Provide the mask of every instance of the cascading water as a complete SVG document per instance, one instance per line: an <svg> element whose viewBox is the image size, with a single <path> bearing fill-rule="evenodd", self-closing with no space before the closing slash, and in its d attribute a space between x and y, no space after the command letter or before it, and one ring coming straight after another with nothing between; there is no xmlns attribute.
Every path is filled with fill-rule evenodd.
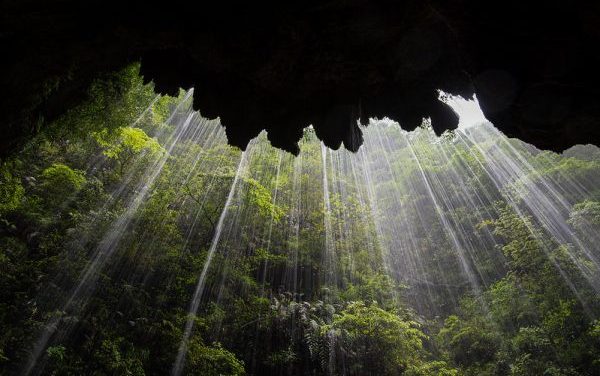
<svg viewBox="0 0 600 376"><path fill-rule="evenodd" d="M574 205L595 197L596 176L581 178L547 173L556 160L502 135L477 112L476 103L449 96L443 97L461 116L461 123L455 134L437 138L427 126L408 133L389 120L375 121L363 128L364 144L357 153L326 148L307 127L298 158L271 147L262 133L242 152L227 145L224 131L218 121L208 121L191 109L191 91L181 97L155 136L163 146L155 155L140 153L104 207L123 207L97 241L83 237L79 241L92 249L68 297L54 306L59 313L49 318L34 344L21 374L43 374L47 349L74 335L105 275L119 276L127 286L143 285L155 277L156 271L144 267L147 256L140 244L168 242L168 236L157 230L185 223L178 257L192 257L199 272L193 283L170 275L166 288L190 295L188 308L180 307L181 326L175 330L179 338L170 374L183 374L198 361L189 354L204 345L195 335L202 317L211 317L213 329L209 335L214 342L226 340L226 331L213 305L258 288L258 299L269 299L270 309L305 324L301 331L291 330L290 338L303 338L315 324L326 327L334 321L334 293L363 294L374 301L378 298L364 288L376 280L407 287L402 297L420 314L432 317L455 309L464 294L479 296L505 274L508 262L499 235L488 227L509 209L530 228L532 239L543 241L545 253L590 316L598 316L586 287L600 292L597 225L582 219L575 229L570 216ZM328 373L346 372L336 344L339 332L329 328L323 345L329 350L324 357ZM172 215L151 226L148 219L139 219L153 210L173 210ZM256 317L244 317L239 327L254 326L258 338L260 320L269 315L262 313ZM565 270L564 263L556 258L557 246L577 270ZM239 277L239 270L255 270L258 287L247 277ZM318 310L326 311L322 324L307 318ZM318 297L320 308L301 308L302 303ZM159 100L155 99L132 125L137 126ZM129 256L138 262L131 270L122 265ZM257 367L256 348L252 353L252 367Z"/></svg>
<svg viewBox="0 0 600 376"><path fill-rule="evenodd" d="M187 344L193 328L194 321L194 317L197 313L204 287L208 270L215 252L220 240L226 216L231 205L240 175L244 168L245 156L244 152L241 158L224 206L215 228L213 237L206 259L190 304L189 313L189 318L187 319L183 337L171 375L177 375L181 374L187 348Z"/></svg>

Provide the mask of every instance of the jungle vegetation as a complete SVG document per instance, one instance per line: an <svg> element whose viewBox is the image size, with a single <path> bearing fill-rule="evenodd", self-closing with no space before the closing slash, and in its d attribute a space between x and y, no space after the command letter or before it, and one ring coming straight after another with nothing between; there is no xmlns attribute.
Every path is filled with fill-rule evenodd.
<svg viewBox="0 0 600 376"><path fill-rule="evenodd" d="M600 227L600 148L577 146L561 154L538 150L517 140L504 141L474 133L467 143L451 133L436 141L426 126L408 135L396 126L370 125L366 130L364 150L354 153L326 150L308 127L297 158L270 146L266 135L259 135L245 152L227 145L221 124L189 111L190 93L182 90L179 97L156 96L151 84L144 85L136 65L97 80L82 103L39 133L21 152L1 162L0 171L0 374L62 375L171 375L182 350L181 375L600 375L600 333L597 262ZM510 162L525 166L517 176Z"/></svg>

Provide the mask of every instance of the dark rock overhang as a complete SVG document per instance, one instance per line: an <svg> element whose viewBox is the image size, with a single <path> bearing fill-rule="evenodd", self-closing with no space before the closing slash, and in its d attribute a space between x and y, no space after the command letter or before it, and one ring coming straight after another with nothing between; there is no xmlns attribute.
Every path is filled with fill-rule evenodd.
<svg viewBox="0 0 600 376"><path fill-rule="evenodd" d="M221 117L230 143L244 148L248 141L265 128L273 145L295 153L304 127L311 123L317 134L329 147L356 150L362 142L356 120L388 116L409 130L419 125L423 117L430 117L437 133L457 127L457 116L438 99L438 89L469 98L475 91L485 114L502 132L545 149L561 150L578 143L600 144L600 105L598 100L600 28L599 5L592 1L500 2L476 1L373 1L281 2L277 5L220 1L206 5L201 2L176 0L155 5L139 1L13 0L2 3L2 86L5 97L0 104L1 150L5 155L34 133L32 118L52 119L77 103L92 80L104 72L109 72L141 59L144 79L154 81L157 92L173 94L181 88L195 87L194 105L206 118Z"/></svg>

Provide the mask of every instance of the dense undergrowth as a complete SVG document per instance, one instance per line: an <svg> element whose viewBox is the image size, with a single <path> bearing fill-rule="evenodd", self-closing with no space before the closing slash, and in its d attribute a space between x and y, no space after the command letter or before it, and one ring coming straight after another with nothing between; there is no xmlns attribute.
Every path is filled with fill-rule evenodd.
<svg viewBox="0 0 600 376"><path fill-rule="evenodd" d="M423 174L444 186L453 205L434 209L421 186L396 202L381 200L376 214L347 174L336 174L337 190L332 189L329 209L323 205L322 148L308 129L302 146L302 168L294 175L295 158L268 146L248 161L248 172L254 164L269 165L259 176L242 175L239 184L244 193L235 204L235 228L214 254L186 352L184 375L600 375L600 330L598 296L581 275L577 245L557 242L533 219L506 203L465 146L448 149L447 164L440 164L418 138L414 146L422 159L419 165L404 157L409 149L401 144L389 162L397 172L396 181L414 181ZM194 288L201 273L242 152L222 143L202 144L190 137L169 149L170 115L184 98L155 97L151 86L143 86L135 66L94 84L88 100L45 129L18 154L2 162L0 176L0 374L20 374L27 366L38 339L48 325L56 326L31 371L51 375L169 375L179 349ZM582 237L600 228L600 152L594 147L576 147L561 155L538 151L513 140L539 174L528 178L576 181L586 196L565 197L572 205L568 223ZM166 161L140 206L124 225L112 257L99 270L88 292L62 310L106 236L130 206L159 159ZM439 221L440 209L456 223L463 223L469 237L490 237L479 261L476 290L457 260L457 252ZM458 198L463 189L447 172L454 165L467 165L476 178L466 190L496 192L476 206L477 213L492 213L486 220L476 221L474 210ZM412 276L399 265L408 260L387 249L405 233L386 232L385 224L415 222L408 248L424 262ZM382 180L377 192L391 200L393 184ZM196 155L203 155L199 170L190 165ZM375 177L382 165L370 168Z"/></svg>

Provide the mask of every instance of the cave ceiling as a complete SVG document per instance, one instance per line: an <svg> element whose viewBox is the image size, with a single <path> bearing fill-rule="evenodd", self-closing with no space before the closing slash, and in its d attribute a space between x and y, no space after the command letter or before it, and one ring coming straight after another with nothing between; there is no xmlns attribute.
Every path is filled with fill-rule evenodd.
<svg viewBox="0 0 600 376"><path fill-rule="evenodd" d="M407 131L421 124L421 118L431 118L436 133L457 127L458 119L450 108L438 100L438 89L470 99L475 92L485 115L503 132L544 149L560 151L578 143L600 144L600 107L598 95L600 57L600 3L592 1L414 1L328 1L280 2L276 5L253 2L242 3L222 1L214 3L175 0L156 4L138 1L11 0L2 2L0 39L2 51L0 119L2 155L16 149L44 125L81 101L90 83L99 76L140 60L143 79L154 82L156 92L167 94L194 87L194 107L208 118L220 117L230 143L242 148L264 128L274 146L296 153L303 128L312 123L317 134L329 147L357 150L363 140L355 121L384 116L397 120Z"/></svg>

